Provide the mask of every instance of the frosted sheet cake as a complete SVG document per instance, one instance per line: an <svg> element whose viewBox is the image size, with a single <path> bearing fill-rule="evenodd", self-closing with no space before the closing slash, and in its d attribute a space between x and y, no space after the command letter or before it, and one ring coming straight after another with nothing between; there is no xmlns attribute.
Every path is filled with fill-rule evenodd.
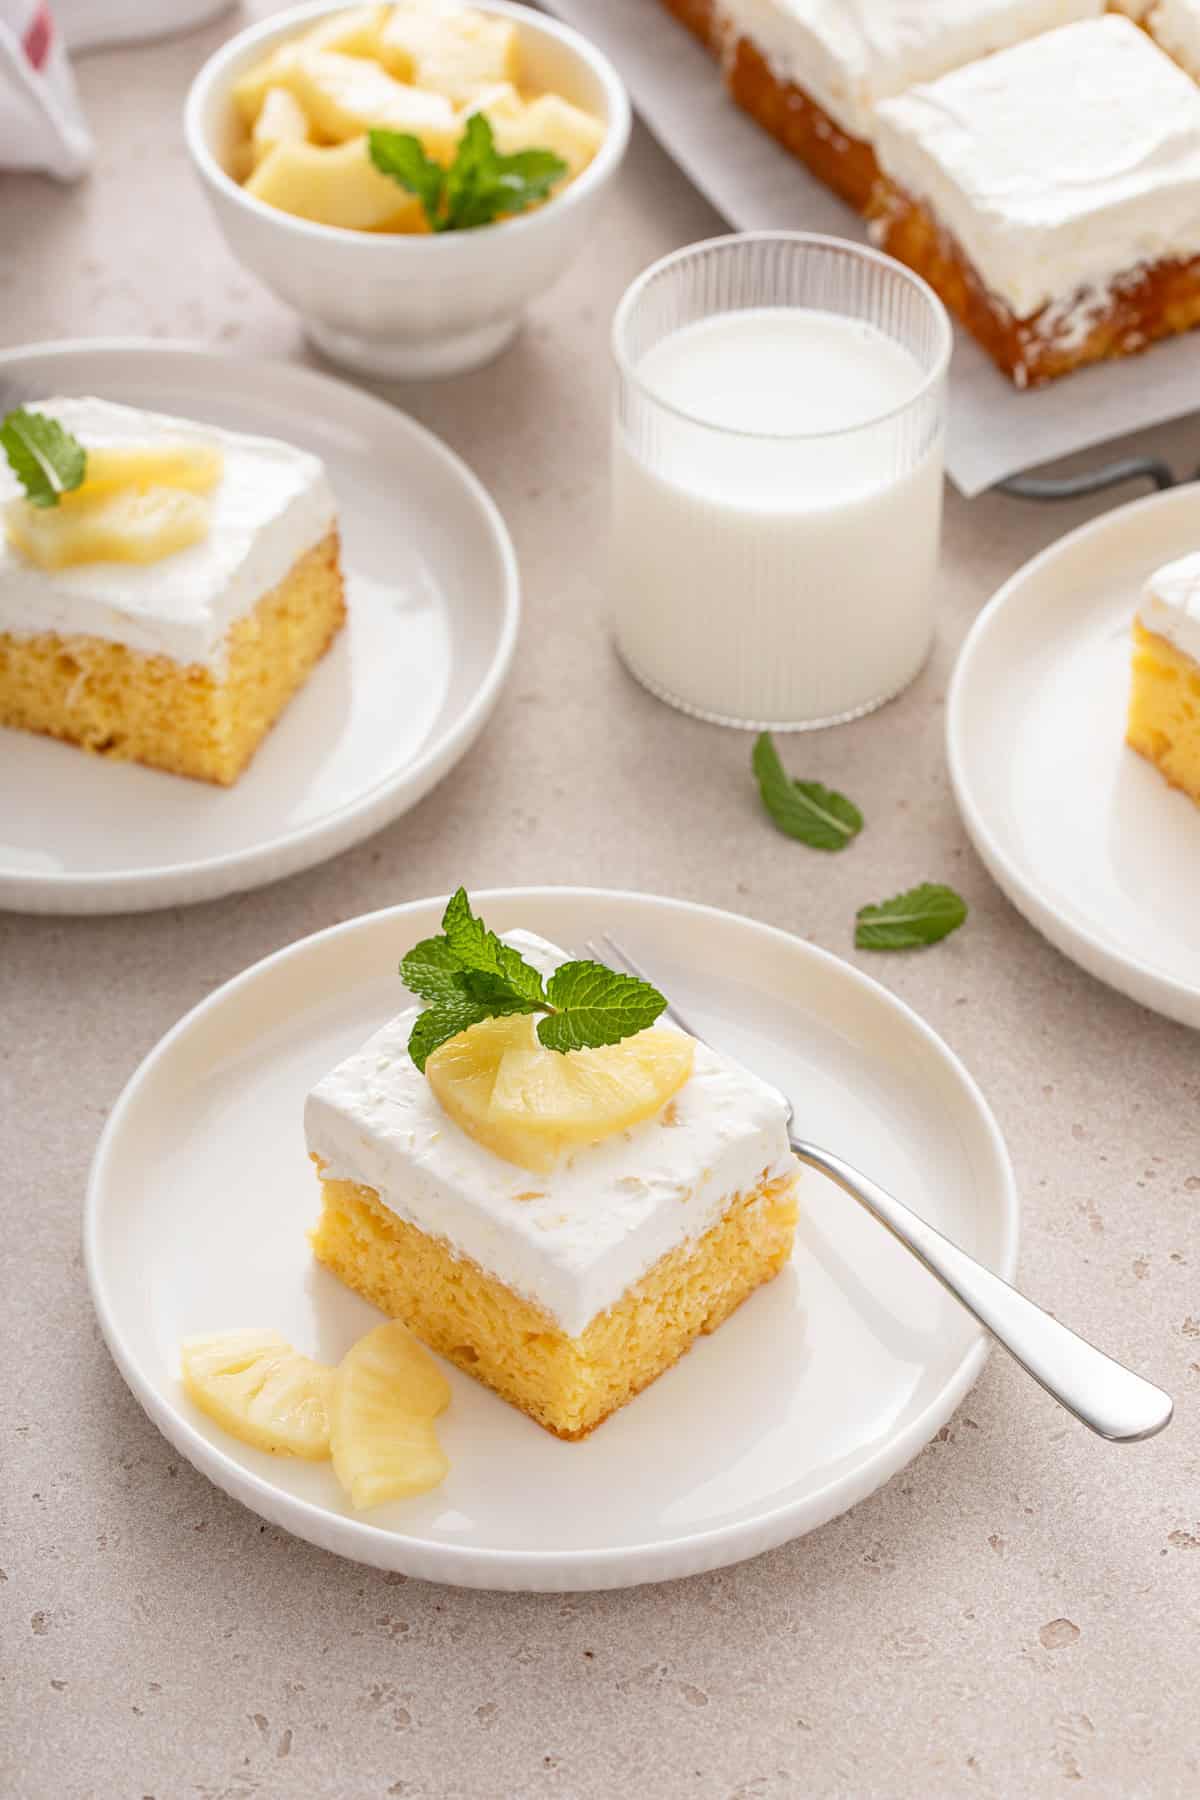
<svg viewBox="0 0 1200 1800"><path fill-rule="evenodd" d="M868 210L877 177L875 110L880 101L1048 29L1100 14L1104 0L664 0L665 5L720 57L733 99L858 211Z"/></svg>
<svg viewBox="0 0 1200 1800"><path fill-rule="evenodd" d="M1129 19L1113 14L1052 31L880 104L876 150L882 174L873 205L875 241L924 277L1017 386L1033 385L1102 359L1124 356L1200 322L1200 88Z"/></svg>

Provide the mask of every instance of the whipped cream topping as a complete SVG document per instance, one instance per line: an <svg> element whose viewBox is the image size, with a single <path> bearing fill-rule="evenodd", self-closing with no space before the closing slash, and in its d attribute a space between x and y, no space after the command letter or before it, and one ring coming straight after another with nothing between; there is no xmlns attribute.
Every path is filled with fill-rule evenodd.
<svg viewBox="0 0 1200 1800"><path fill-rule="evenodd" d="M1200 89L1129 20L1114 14L1050 32L883 103L878 110L877 156L886 175L952 234L985 284L1021 320L1049 304L1094 294L1149 263L1200 254Z"/></svg>
<svg viewBox="0 0 1200 1800"><path fill-rule="evenodd" d="M723 1214L732 1198L797 1167L788 1145L785 1106L777 1092L737 1064L698 1043L692 1075L664 1114L570 1157L548 1176L511 1165L476 1143L443 1112L430 1086L407 1055L407 1038L420 1008L414 1006L389 1023L317 1085L306 1101L305 1126L309 1152L322 1161L324 1176L370 1186L396 1215L436 1238L548 1313L569 1336L577 1336L668 1252L703 1235ZM547 975L564 959L562 951L533 935L515 931L504 938Z"/></svg>
<svg viewBox="0 0 1200 1800"><path fill-rule="evenodd" d="M335 520L335 502L320 459L276 440L252 437L91 398L59 398L30 403L30 408L55 417L88 448L186 441L215 445L224 453L223 477L208 496L210 523L206 539L148 566L99 561L50 572L33 566L0 535L0 631L26 637L48 632L96 637L181 663L223 668L228 628L286 576L294 563L328 533ZM0 460L0 506L24 492L6 463Z"/></svg>
<svg viewBox="0 0 1200 1800"><path fill-rule="evenodd" d="M1144 588L1139 609L1139 618L1144 627L1166 639L1182 652L1200 663L1200 552L1192 552L1161 567L1149 579Z"/></svg>
<svg viewBox="0 0 1200 1800"><path fill-rule="evenodd" d="M1200 0L1154 0L1153 4L1141 10L1147 27L1154 39L1195 79L1200 79Z"/></svg>
<svg viewBox="0 0 1200 1800"><path fill-rule="evenodd" d="M875 137L874 110L878 102L919 82L928 82L970 61L1072 21L1099 16L1105 0L718 0L718 15L731 48L741 36L751 40L777 78L800 87L852 136L870 141Z"/></svg>

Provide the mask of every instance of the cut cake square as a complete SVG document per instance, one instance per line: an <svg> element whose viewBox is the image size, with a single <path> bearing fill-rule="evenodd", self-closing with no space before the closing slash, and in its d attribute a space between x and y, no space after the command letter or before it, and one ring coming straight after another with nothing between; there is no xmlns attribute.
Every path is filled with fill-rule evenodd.
<svg viewBox="0 0 1200 1800"><path fill-rule="evenodd" d="M391 1021L314 1088L305 1107L306 1143L321 1176L324 1207L312 1239L316 1256L354 1290L409 1326L423 1341L561 1438L580 1439L677 1361L701 1333L711 1332L790 1258L796 1218L796 1164L788 1144L786 1108L777 1092L731 1061L697 1043L691 1076L660 1114L569 1157L546 1175L535 1175L486 1150L449 1118L406 1050L419 1006ZM546 974L563 956L544 940L519 932L505 938Z"/></svg>
<svg viewBox="0 0 1200 1800"><path fill-rule="evenodd" d="M998 365L1021 388L1101 359L1124 356L1200 322L1200 89L1129 19L1112 14L1050 32L882 103L877 110L877 151L882 172L873 231L880 245L925 277Z"/></svg>
<svg viewBox="0 0 1200 1800"><path fill-rule="evenodd" d="M1131 690L1127 726L1127 743L1157 767L1167 781L1200 805L1200 552L1191 553L1162 567L1147 582L1135 622Z"/></svg>
<svg viewBox="0 0 1200 1800"><path fill-rule="evenodd" d="M732 98L829 186L862 213L868 210L879 171L874 147L876 106L917 82L930 81L966 63L1072 21L1099 16L1105 0L873 0L870 5L848 5L845 0L663 0L667 7L721 58Z"/></svg>
<svg viewBox="0 0 1200 1800"><path fill-rule="evenodd" d="M263 738L338 633L345 615L335 502L320 459L292 446L89 398L39 402L36 410L56 419L88 449L185 444L211 446L223 455L222 475L209 496L209 527L203 539L153 562L91 561L51 570L36 566L0 530L0 725L47 734L100 754L226 785L234 782ZM15 478L0 461L0 502L21 493Z"/></svg>
<svg viewBox="0 0 1200 1800"><path fill-rule="evenodd" d="M1137 15L1155 41L1194 79L1200 80L1200 0L1147 0Z"/></svg>

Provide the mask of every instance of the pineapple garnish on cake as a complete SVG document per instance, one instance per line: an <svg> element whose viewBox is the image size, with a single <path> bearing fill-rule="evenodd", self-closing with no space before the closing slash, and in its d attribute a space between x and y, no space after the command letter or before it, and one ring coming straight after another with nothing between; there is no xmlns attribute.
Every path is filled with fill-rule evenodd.
<svg viewBox="0 0 1200 1800"><path fill-rule="evenodd" d="M660 1019L667 1002L652 986L593 962L571 959L549 942L520 930L498 937L477 917L461 888L446 907L442 935L419 943L402 961L402 978L417 1000L316 1085L306 1106L307 1145L322 1178L323 1212L312 1238L316 1255L334 1273L429 1345L560 1437L579 1439L656 1378L789 1260L794 1232L796 1166L788 1144L786 1107L773 1088Z"/></svg>
<svg viewBox="0 0 1200 1800"><path fill-rule="evenodd" d="M45 733L101 754L228 785L233 782L339 630L345 614L334 501L319 459L286 445L92 399L56 399L10 413L0 426L0 505L0 725Z"/></svg>
<svg viewBox="0 0 1200 1800"><path fill-rule="evenodd" d="M1127 723L1127 743L1157 767L1166 780L1200 805L1200 552L1193 552L1158 569L1147 581L1133 629L1132 683Z"/></svg>

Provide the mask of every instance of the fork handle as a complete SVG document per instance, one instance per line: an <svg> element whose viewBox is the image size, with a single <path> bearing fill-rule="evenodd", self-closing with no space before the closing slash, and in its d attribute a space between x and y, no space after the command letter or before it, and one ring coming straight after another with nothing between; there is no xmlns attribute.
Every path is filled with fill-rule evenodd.
<svg viewBox="0 0 1200 1800"><path fill-rule="evenodd" d="M850 1195L892 1234L1052 1397L1098 1435L1115 1442L1133 1442L1152 1437L1170 1422L1174 1404L1165 1392L1101 1352L991 1272L869 1178L832 1153L793 1137L790 1146L800 1161L822 1173Z"/></svg>

